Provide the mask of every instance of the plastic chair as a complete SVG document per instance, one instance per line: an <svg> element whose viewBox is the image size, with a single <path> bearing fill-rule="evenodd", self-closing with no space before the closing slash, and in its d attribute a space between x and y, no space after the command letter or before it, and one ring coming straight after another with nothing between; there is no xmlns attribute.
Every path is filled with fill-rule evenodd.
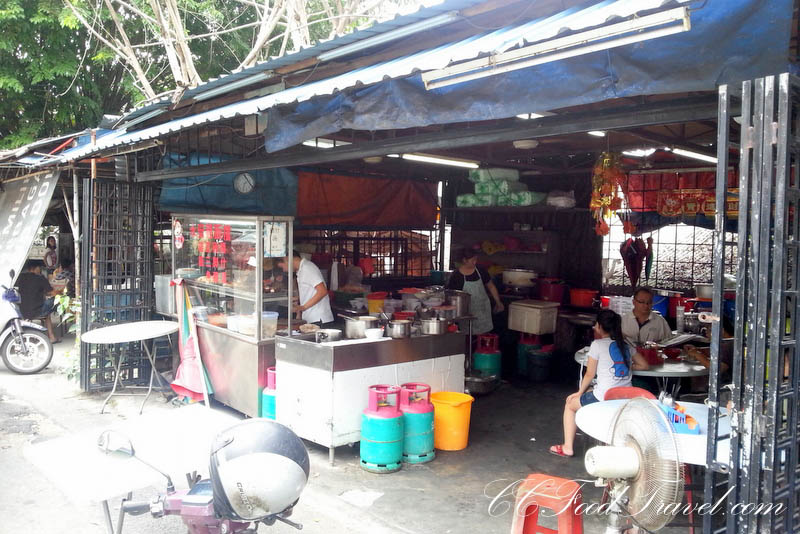
<svg viewBox="0 0 800 534"><path fill-rule="evenodd" d="M641 397L643 398L655 400L657 397L647 390L642 388L631 386L620 386L608 390L605 395L604 400L632 399Z"/></svg>
<svg viewBox="0 0 800 534"><path fill-rule="evenodd" d="M539 473L529 475L518 488L511 529L511 534L583 534L582 516L578 512L578 508L582 501L581 487L576 481ZM557 516L558 526L557 530L541 526L538 522L540 507L552 510Z"/></svg>

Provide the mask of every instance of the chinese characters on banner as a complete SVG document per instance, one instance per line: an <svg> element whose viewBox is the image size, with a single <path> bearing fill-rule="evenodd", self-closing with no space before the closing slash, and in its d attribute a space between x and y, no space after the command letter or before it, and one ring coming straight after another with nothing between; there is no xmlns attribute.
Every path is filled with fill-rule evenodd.
<svg viewBox="0 0 800 534"><path fill-rule="evenodd" d="M197 239L197 265L200 270L205 272L205 276L207 280L216 284L227 284L227 255L231 248L231 226L224 224L190 224L190 236L193 241Z"/></svg>
<svg viewBox="0 0 800 534"><path fill-rule="evenodd" d="M715 192L707 189L678 189L674 190L662 190L658 192L658 213L663 216L674 217L685 215L704 215L708 217L714 217L716 212L716 205ZM738 189L730 189L726 203L726 212L728 216L738 216L739 206Z"/></svg>

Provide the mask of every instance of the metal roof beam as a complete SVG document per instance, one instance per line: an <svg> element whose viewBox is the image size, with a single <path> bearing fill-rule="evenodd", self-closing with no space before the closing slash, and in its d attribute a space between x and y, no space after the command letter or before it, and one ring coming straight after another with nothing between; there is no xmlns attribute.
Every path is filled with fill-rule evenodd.
<svg viewBox="0 0 800 534"><path fill-rule="evenodd" d="M330 163L392 153L418 152L456 148L491 143L506 142L526 138L539 138L587 132L593 130L622 130L652 125L689 122L715 119L717 115L716 95L712 97L704 97L630 107L551 116L531 121L515 121L503 126L490 125L417 135L350 145L324 150L307 150L299 149L278 153L271 157L226 162L193 167L142 172L136 175L135 181L154 181L175 178L261 169Z"/></svg>

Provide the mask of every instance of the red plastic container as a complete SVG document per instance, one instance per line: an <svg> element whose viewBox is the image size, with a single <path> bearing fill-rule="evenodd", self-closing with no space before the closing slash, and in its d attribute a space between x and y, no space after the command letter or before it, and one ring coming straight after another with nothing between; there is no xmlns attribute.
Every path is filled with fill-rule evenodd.
<svg viewBox="0 0 800 534"><path fill-rule="evenodd" d="M592 307L593 301L599 292L595 290L583 289L570 289L570 302L572 306L581 307Z"/></svg>
<svg viewBox="0 0 800 534"><path fill-rule="evenodd" d="M601 296L601 308L609 308L610 304L610 297L606 296Z"/></svg>
<svg viewBox="0 0 800 534"><path fill-rule="evenodd" d="M267 367L267 389L272 390L276 390L276 369L273 365L273 367Z"/></svg>
<svg viewBox="0 0 800 534"><path fill-rule="evenodd" d="M395 311L392 317L396 320L412 320L415 318L416 312L414 311Z"/></svg>
<svg viewBox="0 0 800 534"><path fill-rule="evenodd" d="M538 280L540 300L543 300L552 302L563 303L566 289L566 286L562 280L555 278L539 278Z"/></svg>
<svg viewBox="0 0 800 534"><path fill-rule="evenodd" d="M657 348L650 348L640 347L636 350L642 355L649 365L663 365L663 359L659 355Z"/></svg>

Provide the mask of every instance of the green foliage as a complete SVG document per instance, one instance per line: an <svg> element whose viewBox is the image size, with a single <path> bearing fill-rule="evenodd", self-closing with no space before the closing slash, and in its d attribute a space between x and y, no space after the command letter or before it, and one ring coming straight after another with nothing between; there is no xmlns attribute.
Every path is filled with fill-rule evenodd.
<svg viewBox="0 0 800 534"><path fill-rule="evenodd" d="M118 113L124 104L130 101L130 88L121 83L124 76L122 66L107 55L97 56L100 49L88 36L81 24L56 0L0 0L0 149L13 148L35 140L96 126L104 113Z"/></svg>
<svg viewBox="0 0 800 534"><path fill-rule="evenodd" d="M55 296L56 310L61 317L61 320L69 325L68 332L75 332L75 341L74 345L65 355L66 365L58 369L64 373L69 380L78 381L80 377L80 332L77 323L77 319L80 313L81 305L79 299L69 297L66 288L63 292Z"/></svg>

